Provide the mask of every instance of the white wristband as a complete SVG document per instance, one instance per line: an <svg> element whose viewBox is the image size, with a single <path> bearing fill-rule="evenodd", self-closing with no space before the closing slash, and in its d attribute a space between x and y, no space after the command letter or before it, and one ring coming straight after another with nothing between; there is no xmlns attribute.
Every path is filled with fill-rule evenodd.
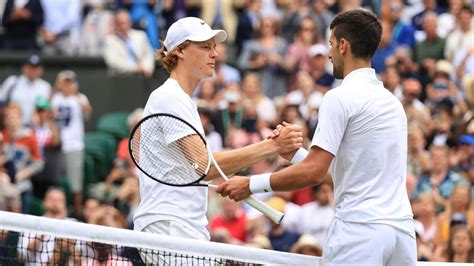
<svg viewBox="0 0 474 266"><path fill-rule="evenodd" d="M250 179L249 188L252 193L256 193L271 192L272 190L270 184L270 179L271 173L264 173L266 174L262 174L250 176Z"/></svg>
<svg viewBox="0 0 474 266"><path fill-rule="evenodd" d="M296 152L291 160L291 163L294 164L298 163L304 160L308 154L309 153L306 149L302 148L299 148L297 152Z"/></svg>

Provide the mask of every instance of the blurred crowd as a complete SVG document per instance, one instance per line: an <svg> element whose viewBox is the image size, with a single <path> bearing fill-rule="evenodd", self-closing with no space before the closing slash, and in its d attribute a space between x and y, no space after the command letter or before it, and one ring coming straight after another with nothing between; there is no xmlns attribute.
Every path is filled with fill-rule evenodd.
<svg viewBox="0 0 474 266"><path fill-rule="evenodd" d="M273 128L284 121L302 126L305 134L305 144L307 149L318 121L318 108L325 93L340 84L332 76L332 67L328 57L328 27L335 14L360 7L374 11L382 21L383 33L380 45L373 58L372 65L384 85L401 101L408 117L408 149L407 186L415 217L419 261L474 262L474 35L473 2L468 0L273 0L54 0L0 0L2 19L0 50L34 51L17 74L1 82L0 98L2 102L0 165L0 210L31 213L33 197L44 199L44 216L64 219L68 217L95 224L105 212L113 212L119 222L107 223L117 227L133 228L133 213L139 202L138 171L130 161L127 138L120 141L112 168L102 181L83 188L84 122L93 110L86 95L80 93L77 74L69 70L60 71L53 86L41 78L45 67L37 54L103 57L111 71L124 74L133 72L150 78L155 70L154 50L160 47L160 40L171 23L184 16L199 16L213 27L225 29L229 37L226 43L217 45L218 56L215 76L202 82L195 96L208 143L213 151L236 148L257 142L271 134ZM262 194L257 196L276 209L286 213L281 225L276 225L248 206L221 197L210 190L208 217L212 241L319 256L333 216L333 185L329 174L327 180L318 186L294 192ZM287 166L288 162L276 156L254 165L243 174L257 174L274 171ZM130 130L140 118L143 111L139 108L130 113L127 122ZM64 192L56 187L67 182L72 192L72 201L67 205ZM47 197L51 193L64 193L59 197Z"/></svg>

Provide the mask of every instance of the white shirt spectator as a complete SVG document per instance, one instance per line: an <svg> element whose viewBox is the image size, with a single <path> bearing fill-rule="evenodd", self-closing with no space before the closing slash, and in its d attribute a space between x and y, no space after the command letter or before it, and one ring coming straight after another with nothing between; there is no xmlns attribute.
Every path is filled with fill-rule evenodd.
<svg viewBox="0 0 474 266"><path fill-rule="evenodd" d="M300 234L308 234L313 236L319 245L323 245L327 235L329 229L334 217L334 211L333 206L321 206L316 202L309 202L302 206L298 220L299 220L299 224L297 230Z"/></svg>

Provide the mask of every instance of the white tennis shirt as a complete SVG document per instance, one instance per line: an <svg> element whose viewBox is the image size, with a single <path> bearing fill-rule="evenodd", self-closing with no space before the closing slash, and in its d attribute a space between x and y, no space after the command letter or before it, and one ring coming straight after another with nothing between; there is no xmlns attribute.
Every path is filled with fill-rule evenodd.
<svg viewBox="0 0 474 266"><path fill-rule="evenodd" d="M206 217L208 198L208 188L195 186L183 187L176 187L165 185L153 180L142 173L139 174L140 188L140 203L134 215L134 229L140 231L150 224L162 220L173 220L186 225L196 231L196 238L209 241L210 237L207 228L208 221ZM191 98L181 88L176 80L169 78L164 84L152 92L148 100L144 109L143 117L157 113L166 113L178 116L192 125L204 136L204 132L197 109L197 106Z"/></svg>
<svg viewBox="0 0 474 266"><path fill-rule="evenodd" d="M414 229L413 216L406 189L407 147L407 119L403 108L399 100L387 90L377 78L373 69L369 68L363 68L349 73L338 87L331 90L325 94L319 112L319 121L311 145L315 145L335 155L330 169L334 184L335 202L335 217L347 222L366 223L381 223L391 225L414 237Z"/></svg>

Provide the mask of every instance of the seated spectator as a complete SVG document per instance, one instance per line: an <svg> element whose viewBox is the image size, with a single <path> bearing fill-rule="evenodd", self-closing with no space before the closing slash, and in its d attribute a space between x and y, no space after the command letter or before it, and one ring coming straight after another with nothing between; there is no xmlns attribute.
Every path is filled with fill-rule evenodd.
<svg viewBox="0 0 474 266"><path fill-rule="evenodd" d="M3 47L7 50L38 50L39 48L37 40L38 29L42 26L44 17L43 9L40 0L27 0L23 1L7 0L3 12L2 23L4 31L3 40Z"/></svg>
<svg viewBox="0 0 474 266"><path fill-rule="evenodd" d="M247 233L246 226L247 219L246 215L241 206L241 202L236 202L228 198L221 198L222 214L214 216L209 223L209 229L211 233L215 230L219 228L226 228L230 235L234 238L240 242L245 242L247 237Z"/></svg>
<svg viewBox="0 0 474 266"><path fill-rule="evenodd" d="M401 19L402 12L404 8L404 0L391 0L389 6L390 10L389 15L389 20L391 24L392 32L392 38L397 44L401 45L405 45L410 47L414 47L416 43L415 38L415 29L412 25L404 23Z"/></svg>
<svg viewBox="0 0 474 266"><path fill-rule="evenodd" d="M431 119L430 110L426 107L424 103L419 100L419 98L422 92L422 87L419 81L412 78L410 78L403 81L402 86L402 97L401 101L407 116L408 124L415 124L422 130L423 136L428 134L429 128L428 126Z"/></svg>
<svg viewBox="0 0 474 266"><path fill-rule="evenodd" d="M383 31L382 32L380 43L378 48L375 52L372 58L372 66L375 70L377 74L381 74L385 70L386 66L386 60L394 55L398 44L392 38L392 26L389 21L382 21L381 23Z"/></svg>
<svg viewBox="0 0 474 266"><path fill-rule="evenodd" d="M115 34L107 36L104 51L104 58L106 63L111 70L120 73L136 73L141 74L148 78L152 77L155 65L154 53L146 35L143 31L135 30L131 28L131 23L128 11L124 10L118 10L115 14Z"/></svg>
<svg viewBox="0 0 474 266"><path fill-rule="evenodd" d="M438 250L437 249L436 256L433 261L449 262L466 263L474 263L474 255L473 236L471 230L467 227L465 223L460 223L462 224L453 225L449 238L449 240L445 247Z"/></svg>
<svg viewBox="0 0 474 266"><path fill-rule="evenodd" d="M311 60L309 61L310 67L309 72L316 84L316 89L323 94L332 88L335 80L333 76L327 72L326 68L326 64L328 60L328 50L326 46L322 44L315 44L310 47L308 54Z"/></svg>
<svg viewBox="0 0 474 266"><path fill-rule="evenodd" d="M399 99L401 100L403 97L402 92L403 90L401 84L401 78L396 67L394 66L387 66L381 75L381 79L383 83L385 88L386 88L391 92Z"/></svg>
<svg viewBox="0 0 474 266"><path fill-rule="evenodd" d="M314 238L317 244L322 245L324 244L331 223L334 217L333 200L333 187L331 179L326 179L324 182L312 188L314 202L310 202L303 205L300 214L300 223L297 231L302 234L309 234Z"/></svg>
<svg viewBox="0 0 474 266"><path fill-rule="evenodd" d="M460 10L456 20L457 26L455 30L447 37L446 41L446 45L444 53L445 58L450 62L454 62L457 57L459 53L466 53L470 48L474 46L474 30L472 26L473 11L471 6L467 5L463 5Z"/></svg>
<svg viewBox="0 0 474 266"><path fill-rule="evenodd" d="M215 62L215 74L214 81L216 88L218 91L224 88L227 83L240 83L241 77L239 70L227 64L228 59L228 55L227 46L225 43L216 43L216 51L218 55Z"/></svg>
<svg viewBox="0 0 474 266"><path fill-rule="evenodd" d="M216 131L215 132L215 127L212 123L213 117L212 111L209 109L205 107L198 107L198 110L201 122L202 123L205 134L206 141L209 146L210 150L214 152L222 151L224 149L223 144L223 139L221 135Z"/></svg>
<svg viewBox="0 0 474 266"><path fill-rule="evenodd" d="M275 121L276 117L276 111L275 106L272 100L263 94L262 85L261 81L260 76L254 73L247 73L244 77L242 83L242 91L247 100L249 100L251 105L256 108L257 113L259 121L268 127L272 126Z"/></svg>
<svg viewBox="0 0 474 266"><path fill-rule="evenodd" d="M30 213L33 199L33 187L31 177L35 174L39 173L44 167L44 162L41 155L35 133L31 128L22 126L21 121L21 110L19 106L13 103L4 107L4 121L3 140L7 161L13 162L16 173L13 179L21 194L22 204L22 213Z"/></svg>
<svg viewBox="0 0 474 266"><path fill-rule="evenodd" d="M0 211L6 211L20 213L21 211L21 201L20 192L15 184L11 182L11 177L2 169L0 173ZM2 150L0 157L0 163L4 162L5 157Z"/></svg>
<svg viewBox="0 0 474 266"><path fill-rule="evenodd" d="M429 153L425 148L426 142L424 134L420 127L416 123L412 123L408 129L408 163L407 168L408 172L413 174L417 178L423 174L430 171L431 167L431 163Z"/></svg>
<svg viewBox="0 0 474 266"><path fill-rule="evenodd" d="M277 224L268 218L267 218L271 225L271 229L267 236L270 241L273 250L281 251L286 252L290 251L290 248L297 242L300 237L300 234L296 232L290 231L284 228L281 224ZM266 202L269 206L278 211L284 212L286 202L283 198L274 197L267 200Z"/></svg>
<svg viewBox="0 0 474 266"><path fill-rule="evenodd" d="M451 197L445 211L439 214L436 227L437 227L436 233L433 239L433 243L438 246L441 246L447 243L449 239L451 229L454 224L452 223L464 223L469 228L474 228L474 212L471 207L470 194L470 187L466 184L461 184L454 187Z"/></svg>
<svg viewBox="0 0 474 266"><path fill-rule="evenodd" d="M17 251L20 259L29 262L33 261L40 264L48 265L65 264L63 265L74 264L79 263L73 259L79 250L75 239L65 239L56 237L49 235L43 235L31 233L25 233L19 238ZM56 188L50 188L46 193L43 201L44 211L43 217L63 220L68 219L66 200L66 196L63 190Z"/></svg>
<svg viewBox="0 0 474 266"><path fill-rule="evenodd" d="M416 217L415 222L416 233L418 234L420 241L432 250L434 249L433 240L437 231L437 225L436 206L433 195L429 192L424 192L418 199L413 202L413 206L414 216Z"/></svg>
<svg viewBox="0 0 474 266"><path fill-rule="evenodd" d="M3 83L0 95L0 99L5 105L11 102L17 104L20 106L22 113L22 125L30 125L32 120L33 113L35 109L35 104L38 97L49 99L51 95L51 85L40 77L44 74L44 68L41 59L38 55L31 55L22 66L21 70L22 74L18 76L16 75L9 76Z"/></svg>
<svg viewBox="0 0 474 266"><path fill-rule="evenodd" d="M119 142L116 155L116 158L120 159L126 162L128 165L127 167L135 170L133 171L137 171L135 166L131 159L128 146L129 146L129 140L128 136L127 136ZM127 118L127 125L130 131L134 128L135 125L139 122L141 118L143 113L143 109L141 108L137 108L129 114Z"/></svg>
<svg viewBox="0 0 474 266"><path fill-rule="evenodd" d="M310 235L302 235L296 243L291 247L290 252L304 255L315 256L321 257L323 252L321 246L317 244L314 238Z"/></svg>
<svg viewBox="0 0 474 266"><path fill-rule="evenodd" d="M465 181L459 174L454 172L449 169L449 148L444 145L441 146L433 145L429 148L431 163L432 161L431 171L422 175L418 181L412 198L416 200L423 192L431 192L433 195L436 202L436 209L438 213L447 208L449 199L453 193L453 189L457 184L465 182Z"/></svg>

